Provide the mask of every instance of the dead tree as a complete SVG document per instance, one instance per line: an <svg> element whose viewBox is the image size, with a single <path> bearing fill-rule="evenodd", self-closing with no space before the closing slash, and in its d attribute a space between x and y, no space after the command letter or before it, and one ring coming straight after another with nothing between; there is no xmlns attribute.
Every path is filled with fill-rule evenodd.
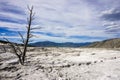
<svg viewBox="0 0 120 80"><path fill-rule="evenodd" d="M26 57L26 55L28 44L30 40L30 38L34 37L33 36L31 32L33 30L38 28L31 28L32 22L34 19L34 15L35 13L33 11L33 5L30 9L28 6L29 13L29 17L27 19L27 27L26 36L25 37L19 32L18 32L20 37L21 37L22 42L23 46L23 49L20 47L21 46L16 43L13 43L8 40L9 39L3 38L8 42L9 42L10 47L11 47L15 54L18 58L21 65L24 65Z"/></svg>
<svg viewBox="0 0 120 80"><path fill-rule="evenodd" d="M33 36L30 31L34 29L32 28L31 27L32 22L34 19L33 7L32 5L31 9L28 7L30 13L29 18L27 18L28 25L27 28L27 33L26 40L24 40L25 39L21 36L23 35L20 35L23 40L24 48L23 53L22 59L23 63L23 65L25 60L27 49L28 43L30 38Z"/></svg>

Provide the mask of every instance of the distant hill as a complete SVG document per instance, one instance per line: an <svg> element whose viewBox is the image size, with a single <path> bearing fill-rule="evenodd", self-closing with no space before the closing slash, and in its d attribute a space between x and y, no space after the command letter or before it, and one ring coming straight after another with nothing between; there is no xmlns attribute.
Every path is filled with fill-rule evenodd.
<svg viewBox="0 0 120 80"><path fill-rule="evenodd" d="M51 42L49 41L37 42L29 44L29 46L42 47L82 47L95 48L120 48L120 38L113 38L115 39L110 39L102 41L96 42L90 43L92 42L80 43L74 43L70 42L60 43ZM6 41L0 40L0 44L5 44L9 42ZM18 44L21 45L23 44Z"/></svg>
<svg viewBox="0 0 120 80"><path fill-rule="evenodd" d="M92 43L86 42L88 43L74 43L70 42L62 43L57 43L48 41L45 41L41 42L31 43L30 45L38 47L78 47L87 46L91 44Z"/></svg>
<svg viewBox="0 0 120 80"><path fill-rule="evenodd" d="M120 38L113 38L115 39L110 39L98 42L94 42L88 46L86 47L99 48L120 48Z"/></svg>

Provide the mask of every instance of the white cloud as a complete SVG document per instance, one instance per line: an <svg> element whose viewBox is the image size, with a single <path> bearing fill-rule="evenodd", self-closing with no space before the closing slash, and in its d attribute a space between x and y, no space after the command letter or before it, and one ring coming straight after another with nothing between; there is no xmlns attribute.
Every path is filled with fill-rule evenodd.
<svg viewBox="0 0 120 80"><path fill-rule="evenodd" d="M116 37L120 37L118 36L120 33L120 14L119 16L120 10L118 6L116 7L115 7L102 11L100 17L103 19L101 21L104 27L105 27L105 31L109 34L113 34L115 38Z"/></svg>
<svg viewBox="0 0 120 80"><path fill-rule="evenodd" d="M46 35L38 34L33 34L37 36L31 39L34 39L35 43L37 41L47 41L60 42L79 42L77 43L84 42L88 42L99 41L99 39L92 39L86 40L80 39L70 38L70 39L67 37L54 37Z"/></svg>
<svg viewBox="0 0 120 80"><path fill-rule="evenodd" d="M20 39L20 37L16 36L0 36L1 39L7 38L7 39L11 38L9 39Z"/></svg>
<svg viewBox="0 0 120 80"><path fill-rule="evenodd" d="M51 33L61 35L64 37L53 37L46 35L39 34L40 37L41 35L40 39L46 40L63 41L70 41L79 42L84 40L78 39L69 39L66 37L75 36L81 36L98 37L102 37L111 38L116 36L113 34L107 34L105 31L106 27L103 26L104 22L99 19L99 15L101 11L103 11L105 11L100 14L110 13L111 12L110 10L106 12L106 11L110 8L105 6L107 5L103 5L105 9L105 10L102 9L101 6L98 6L94 4L94 6L90 4L88 4L88 0L23 0L6 0L9 4L14 5L18 7L23 10L27 15L27 10L26 6L29 5L31 6L32 5L34 6L34 10L36 14L35 17L35 21L36 25L33 26L42 26L42 29L38 30L34 30L38 32ZM11 30L16 31L16 30L19 31L25 30L25 24L21 24L4 22L0 22L1 26L3 26L7 27ZM12 18L26 20L26 15L21 15L12 13L8 13L0 12L0 14L1 14L5 16L9 16ZM103 0L101 1L97 1L97 3L102 4L108 4L106 3L111 1L105 0L105 3ZM96 41L94 40L96 39L92 40L90 41ZM115 2L114 4L116 4ZM97 8L99 7L99 9ZM98 40L97 38L96 40ZM109 27L110 29L110 26Z"/></svg>

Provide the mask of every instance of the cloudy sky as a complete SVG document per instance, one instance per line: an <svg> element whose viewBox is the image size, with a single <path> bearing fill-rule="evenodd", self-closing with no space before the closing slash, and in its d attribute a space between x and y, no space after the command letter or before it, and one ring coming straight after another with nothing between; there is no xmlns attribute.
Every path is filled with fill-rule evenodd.
<svg viewBox="0 0 120 80"><path fill-rule="evenodd" d="M33 34L37 36L33 37L34 41L45 41L64 42L88 42L99 41L112 38L118 38L120 33L120 0L0 0L0 38L5 37L13 41L18 41L19 37L17 33L17 32L21 32L24 36L25 35L26 27L25 27L27 22L26 18L27 18L29 13L28 12L27 5L31 6L32 5L34 6L35 18L32 27L41 27L41 29L34 30Z"/></svg>

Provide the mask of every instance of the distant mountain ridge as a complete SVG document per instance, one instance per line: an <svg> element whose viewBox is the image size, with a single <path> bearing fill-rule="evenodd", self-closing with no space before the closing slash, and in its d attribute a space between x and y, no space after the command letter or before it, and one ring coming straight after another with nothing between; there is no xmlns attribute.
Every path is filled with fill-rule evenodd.
<svg viewBox="0 0 120 80"><path fill-rule="evenodd" d="M113 38L115 39L110 39L98 42L94 42L86 47L97 48L120 48L120 38Z"/></svg>
<svg viewBox="0 0 120 80"><path fill-rule="evenodd" d="M37 42L29 44L29 46L38 47L78 47L87 46L91 44L90 42L82 43L73 43L71 42L59 43L47 41L42 41L44 42ZM2 40L0 40L0 44L5 44L9 43L9 42ZM21 45L23 44L18 44Z"/></svg>
<svg viewBox="0 0 120 80"><path fill-rule="evenodd" d="M30 45L38 47L78 47L87 46L91 44L90 42L82 43L73 43L71 42L59 43L47 41L45 41L41 42L31 43Z"/></svg>
<svg viewBox="0 0 120 80"><path fill-rule="evenodd" d="M93 48L120 48L120 38L115 38L113 39L109 39L101 41L96 42L92 42L80 43L75 43L69 42L61 43L51 42L49 41L37 42L29 44L29 46L40 47L80 47ZM0 39L0 44L6 44L9 42L1 40ZM20 44L18 45L23 45L21 44Z"/></svg>

